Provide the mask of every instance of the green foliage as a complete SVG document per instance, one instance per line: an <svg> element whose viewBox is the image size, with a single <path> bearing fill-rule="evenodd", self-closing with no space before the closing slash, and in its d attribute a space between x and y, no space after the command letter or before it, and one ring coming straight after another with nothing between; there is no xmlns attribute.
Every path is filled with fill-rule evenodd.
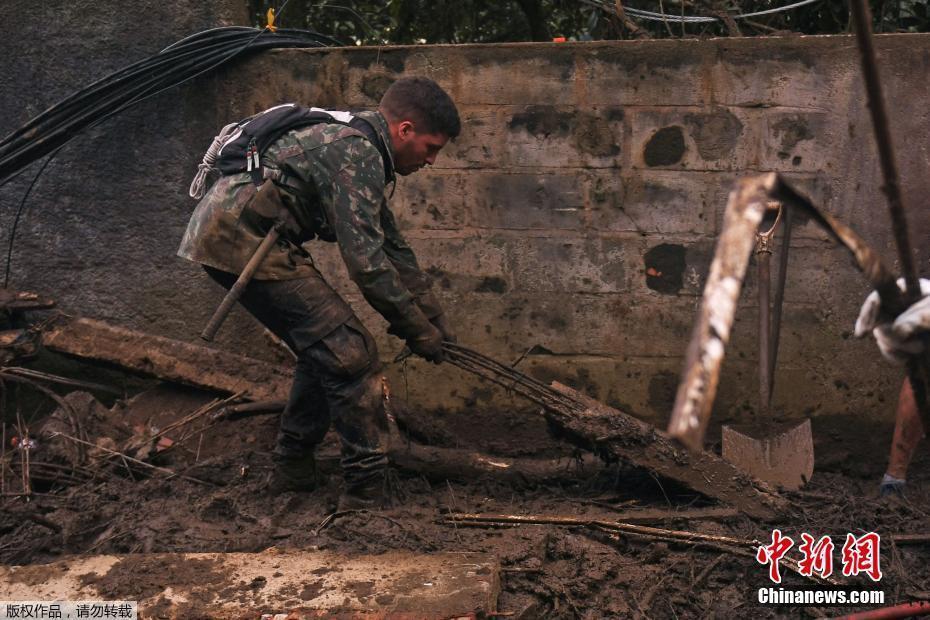
<svg viewBox="0 0 930 620"><path fill-rule="evenodd" d="M571 40L727 36L747 36L791 34L835 34L849 32L848 0L819 0L811 4L767 15L744 19L732 17L793 4L797 0L623 0L622 7L672 15L715 17L712 23L687 23L650 21L628 14L624 18L617 13L615 0L388 0L379 2L367 0L291 0L277 23L282 26L307 28L333 36L349 45L471 43L519 41L548 41L561 36ZM876 32L930 32L930 11L927 0L870 0ZM256 25L264 25L268 7L281 7L283 0L249 0Z"/></svg>

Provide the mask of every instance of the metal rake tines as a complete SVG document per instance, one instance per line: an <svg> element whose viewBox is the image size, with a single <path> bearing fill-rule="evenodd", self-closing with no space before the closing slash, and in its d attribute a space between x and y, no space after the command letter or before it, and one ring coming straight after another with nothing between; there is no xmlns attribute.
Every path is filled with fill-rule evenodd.
<svg viewBox="0 0 930 620"><path fill-rule="evenodd" d="M547 408L571 412L585 409L583 404L554 390L547 385L511 367L502 364L484 355L457 344L444 343L443 346L449 362L511 390L515 391Z"/></svg>

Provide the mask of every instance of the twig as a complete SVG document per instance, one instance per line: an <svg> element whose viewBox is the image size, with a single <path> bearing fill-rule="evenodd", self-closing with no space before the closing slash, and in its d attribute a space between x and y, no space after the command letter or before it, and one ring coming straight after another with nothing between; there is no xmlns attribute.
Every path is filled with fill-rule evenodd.
<svg viewBox="0 0 930 620"><path fill-rule="evenodd" d="M755 558L755 550L763 544L762 541L711 535L695 532L665 529L619 522L559 516L472 514L452 513L444 517L443 521L463 526L480 527L487 527L499 525L541 524L592 528L606 533L632 536L651 540L711 547L729 553ZM778 564L800 575L798 562L790 558L782 558ZM803 575L815 581L831 583L838 583L830 578Z"/></svg>
<svg viewBox="0 0 930 620"><path fill-rule="evenodd" d="M668 572L660 579L649 588L642 600L642 601L637 602L643 612L647 612L651 606L652 601L657 591L668 579L672 573Z"/></svg>
<svg viewBox="0 0 930 620"><path fill-rule="evenodd" d="M23 492L27 497L31 492L31 482L29 472L29 447L31 441L29 437L28 430L25 426L19 411L17 411L17 429L19 436L19 442L18 447L20 452L22 485Z"/></svg>
<svg viewBox="0 0 930 620"><path fill-rule="evenodd" d="M363 512L363 510L354 510L335 511L325 517L317 527L313 531L313 535L316 537L325 529L331 525L337 519L342 516L353 513Z"/></svg>
<svg viewBox="0 0 930 620"><path fill-rule="evenodd" d="M147 438L146 443L157 440L172 431L212 412L242 397L247 392L241 391L225 399L216 399L178 420L169 424L152 435L151 437Z"/></svg>
<svg viewBox="0 0 930 620"><path fill-rule="evenodd" d="M715 568L727 557L727 554L721 554L709 563L695 578L689 587L688 594L698 587L711 572Z"/></svg>
<svg viewBox="0 0 930 620"><path fill-rule="evenodd" d="M10 375L5 375L4 378L17 383L23 383L31 386L44 394L56 402L68 416L74 433L80 433L81 429L77 419L76 413L70 403L53 391L31 379ZM78 447L78 461L83 462L86 456L86 452L83 445Z"/></svg>
<svg viewBox="0 0 930 620"><path fill-rule="evenodd" d="M5 422L2 422L2 443L0 443L0 495L4 495L6 491L5 479L6 477L6 426Z"/></svg>
<svg viewBox="0 0 930 620"><path fill-rule="evenodd" d="M919 533L915 534L895 534L891 535L891 541L897 545L915 545L930 544L930 533Z"/></svg>
<svg viewBox="0 0 930 620"><path fill-rule="evenodd" d="M5 377L14 376L44 381L101 392L122 396L123 392L112 387L100 384L73 379L30 369L19 367L5 367L0 370L0 375Z"/></svg>
<svg viewBox="0 0 930 620"><path fill-rule="evenodd" d="M60 432L54 432L51 437L60 436L69 440L87 445L101 450L147 468L168 474L168 478L177 477L192 482L209 486L214 486L213 484L199 479L183 475L167 468L152 465L143 461L136 459L118 451L96 445Z"/></svg>

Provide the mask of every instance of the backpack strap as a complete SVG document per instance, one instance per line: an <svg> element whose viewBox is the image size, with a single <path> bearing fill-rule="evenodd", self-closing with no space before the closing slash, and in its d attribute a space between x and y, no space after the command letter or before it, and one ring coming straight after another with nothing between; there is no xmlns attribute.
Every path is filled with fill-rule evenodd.
<svg viewBox="0 0 930 620"><path fill-rule="evenodd" d="M269 146L287 131L320 123L332 123L345 125L357 130L377 149L382 158L385 171L385 185L394 180L394 172L387 146L374 126L370 121L347 112L331 111L315 108L308 108L291 103L279 105L236 123L228 125L216 136L198 168L198 172L190 187L190 197L201 198L204 193L206 176L213 170L219 170L222 174L249 173L256 188L264 183L266 176L260 157Z"/></svg>
<svg viewBox="0 0 930 620"><path fill-rule="evenodd" d="M348 126L361 132L377 149L382 157L385 173L385 183L386 185L394 180L394 171L391 158L383 141L379 133L371 122L359 116L355 116L349 121Z"/></svg>

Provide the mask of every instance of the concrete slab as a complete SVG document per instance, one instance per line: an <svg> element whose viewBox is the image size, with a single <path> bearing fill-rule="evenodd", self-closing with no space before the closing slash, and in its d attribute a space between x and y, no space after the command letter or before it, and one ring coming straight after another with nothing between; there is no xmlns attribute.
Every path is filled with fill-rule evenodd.
<svg viewBox="0 0 930 620"><path fill-rule="evenodd" d="M441 619L479 617L495 611L500 588L499 561L490 554L452 553L425 555L397 551L375 556L348 556L322 551L282 551L273 548L260 553L186 553L74 556L49 564L25 566L0 566L0 600L123 600L138 601L139 617L152 618L332 617Z"/></svg>

